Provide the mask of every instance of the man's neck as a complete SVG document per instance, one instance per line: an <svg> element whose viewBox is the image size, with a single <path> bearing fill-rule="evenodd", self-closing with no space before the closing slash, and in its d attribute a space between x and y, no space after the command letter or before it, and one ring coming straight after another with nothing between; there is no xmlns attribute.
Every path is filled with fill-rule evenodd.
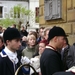
<svg viewBox="0 0 75 75"><path fill-rule="evenodd" d="M49 45L50 46L55 50L57 49L54 43L52 42L50 42Z"/></svg>
<svg viewBox="0 0 75 75"><path fill-rule="evenodd" d="M11 52L15 53L14 49L13 51L9 46L6 46Z"/></svg>

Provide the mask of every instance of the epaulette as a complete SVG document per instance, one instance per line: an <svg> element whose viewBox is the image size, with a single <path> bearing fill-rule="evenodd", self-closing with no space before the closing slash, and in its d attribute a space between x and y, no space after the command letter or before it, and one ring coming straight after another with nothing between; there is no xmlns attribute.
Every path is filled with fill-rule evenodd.
<svg viewBox="0 0 75 75"><path fill-rule="evenodd" d="M0 53L1 57L7 57L7 55L4 55L1 51Z"/></svg>

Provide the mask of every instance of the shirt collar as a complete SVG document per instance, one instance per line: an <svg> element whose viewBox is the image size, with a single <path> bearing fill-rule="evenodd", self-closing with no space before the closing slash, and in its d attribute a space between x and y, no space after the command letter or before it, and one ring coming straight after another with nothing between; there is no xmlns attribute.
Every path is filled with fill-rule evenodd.
<svg viewBox="0 0 75 75"><path fill-rule="evenodd" d="M13 52L6 47L5 48L4 50L7 56L8 56L10 60L16 64L18 63L17 52Z"/></svg>

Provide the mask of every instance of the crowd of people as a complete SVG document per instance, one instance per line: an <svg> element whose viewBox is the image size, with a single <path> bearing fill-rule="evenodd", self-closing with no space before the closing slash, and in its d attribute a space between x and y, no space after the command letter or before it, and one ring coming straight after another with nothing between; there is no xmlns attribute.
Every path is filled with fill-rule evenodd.
<svg viewBox="0 0 75 75"><path fill-rule="evenodd" d="M27 32L24 26L21 26L21 30L19 30L17 29L15 24L11 25L13 26L6 28L2 28L0 25L0 75L14 75L17 69L20 65L27 64L31 64L29 65L33 66L37 73L37 75L75 75L75 58L74 60L75 54L75 44L72 45L72 46L69 44L67 36L63 28L57 26L51 27L39 27L41 28L34 30L36 31L31 31ZM35 75L34 71L29 67L22 67L19 72L18 75Z"/></svg>

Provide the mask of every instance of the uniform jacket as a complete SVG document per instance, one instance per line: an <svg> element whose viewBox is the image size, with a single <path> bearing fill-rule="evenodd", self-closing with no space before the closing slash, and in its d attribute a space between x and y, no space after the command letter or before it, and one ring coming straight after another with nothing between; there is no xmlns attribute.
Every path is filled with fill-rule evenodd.
<svg viewBox="0 0 75 75"><path fill-rule="evenodd" d="M4 52L1 52L0 55L0 75L14 75L15 73L14 67L12 62ZM16 70L20 65L20 61L17 65L16 63ZM20 70L18 75L23 75L21 70Z"/></svg>
<svg viewBox="0 0 75 75"><path fill-rule="evenodd" d="M40 63L40 64L42 75L51 75L56 72L64 70L62 68L61 56L58 52L53 50L49 48L46 48L42 54L41 56Z"/></svg>

